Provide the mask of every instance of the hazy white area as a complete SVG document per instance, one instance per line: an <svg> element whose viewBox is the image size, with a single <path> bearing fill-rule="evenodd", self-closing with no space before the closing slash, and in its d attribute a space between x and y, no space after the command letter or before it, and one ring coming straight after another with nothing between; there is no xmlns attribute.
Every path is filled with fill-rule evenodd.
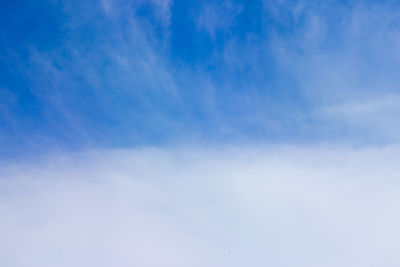
<svg viewBox="0 0 400 267"><path fill-rule="evenodd" d="M400 147L393 146L364 149L353 149L340 147L242 147L114 150L58 155L26 163L3 164L0 171L0 266L25 267L152 266L190 267L201 266L298 266L317 267L400 266L399 242L400 238L400 163Z"/></svg>

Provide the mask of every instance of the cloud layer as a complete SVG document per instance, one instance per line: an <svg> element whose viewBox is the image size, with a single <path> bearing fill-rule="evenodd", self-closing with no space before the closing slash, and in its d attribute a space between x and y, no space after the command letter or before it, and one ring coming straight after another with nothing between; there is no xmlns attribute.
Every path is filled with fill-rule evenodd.
<svg viewBox="0 0 400 267"><path fill-rule="evenodd" d="M215 148L185 148L90 151L83 153L54 155L26 163L4 163L0 169L0 265L21 267L80 266L248 266L396 266L400 265L400 257L398 253L400 184L397 178L400 169L395 159L400 157L399 146L379 147L361 150L328 146L314 147L285 147L279 146L229 147Z"/></svg>

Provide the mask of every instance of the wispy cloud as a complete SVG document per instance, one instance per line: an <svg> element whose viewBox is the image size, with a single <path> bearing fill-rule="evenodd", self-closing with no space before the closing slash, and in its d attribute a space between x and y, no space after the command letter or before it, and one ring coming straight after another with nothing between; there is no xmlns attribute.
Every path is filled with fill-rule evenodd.
<svg viewBox="0 0 400 267"><path fill-rule="evenodd" d="M79 146L112 147L181 142L216 141L239 142L243 140L274 142L359 142L362 138L356 134L340 134L344 132L357 133L364 130L364 126L348 123L350 118L338 115L334 120L325 110L349 105L361 106L378 96L396 96L397 92L399 61L399 15L395 3L385 2L363 2L347 4L309 3L302 1L256 1L252 3L237 1L197 1L192 5L177 1L77 1L37 7L46 15L38 39L25 39L16 46L6 37L6 53L2 57L9 81L1 84L2 90L12 97L0 98L1 118L0 127L6 135L3 140L14 140L13 144L42 143L48 148L52 142L69 148L74 143ZM391 127L381 131L369 128L371 136L383 143L399 142L398 138ZM396 124L397 120L388 120L382 127ZM377 143L367 138L362 143ZM390 114L385 113L385 118L396 118ZM33 11L24 15L28 17L35 15Z"/></svg>
<svg viewBox="0 0 400 267"><path fill-rule="evenodd" d="M217 2L212 2L200 1L201 7L196 19L197 25L200 29L204 29L208 33L215 39L216 31L230 32L229 31L233 24L236 16L241 12L241 6L228 0L226 0L221 3Z"/></svg>
<svg viewBox="0 0 400 267"><path fill-rule="evenodd" d="M120 0L72 1L10 1L0 7L0 42L3 48L0 57L0 266L145 266L345 266L399 266L400 258L398 254L400 185L398 180L400 148L400 96L398 91L400 62L400 16L398 4L388 1L307 2L303 1L220 1Z"/></svg>

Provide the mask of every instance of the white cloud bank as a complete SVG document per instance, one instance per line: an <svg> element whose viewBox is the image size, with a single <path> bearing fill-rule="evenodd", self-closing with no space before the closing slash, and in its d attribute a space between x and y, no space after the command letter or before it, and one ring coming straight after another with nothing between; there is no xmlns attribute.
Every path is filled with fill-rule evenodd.
<svg viewBox="0 0 400 267"><path fill-rule="evenodd" d="M31 163L5 164L0 168L0 266L36 267L139 266L308 266L400 266L400 256L398 252L400 236L400 167L397 161L400 155L400 146L392 146L358 150L333 147L245 147L210 149L150 149L100 151L59 156L47 161L43 159Z"/></svg>

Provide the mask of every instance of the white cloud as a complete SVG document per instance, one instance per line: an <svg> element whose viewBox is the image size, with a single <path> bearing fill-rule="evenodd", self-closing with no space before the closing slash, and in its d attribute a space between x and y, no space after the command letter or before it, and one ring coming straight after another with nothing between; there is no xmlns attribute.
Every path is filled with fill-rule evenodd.
<svg viewBox="0 0 400 267"><path fill-rule="evenodd" d="M396 95L388 95L384 96L377 96L373 98L364 100L360 100L356 102L333 106L328 107L324 110L326 115L337 116L342 116L346 118L362 120L362 117L367 120L373 117L376 119L381 118L382 120L385 116L381 116L392 111L399 111L400 105L400 97Z"/></svg>
<svg viewBox="0 0 400 267"><path fill-rule="evenodd" d="M398 115L400 111L400 97L395 94L389 94L387 95L379 95L363 99L353 100L346 103L324 107L316 112L316 117L321 117L336 122L340 122L346 125L350 128L353 128L364 131L367 133L375 133L385 137L386 140L396 140L400 137L399 132L400 119Z"/></svg>
<svg viewBox="0 0 400 267"><path fill-rule="evenodd" d="M279 63L285 69L295 75L300 88L306 97L320 105L339 104L349 100L372 96L378 94L389 94L397 92L398 75L391 71L399 65L398 56L398 39L400 35L398 24L399 11L389 4L360 4L345 8L341 6L334 8L328 3L310 4L300 9L292 8L286 3L278 9L294 20L294 34L290 38L276 31L273 47ZM299 23L298 17L302 18Z"/></svg>
<svg viewBox="0 0 400 267"><path fill-rule="evenodd" d="M203 29L212 37L215 38L216 31L222 31L227 32L232 25L236 17L241 11L241 6L235 4L228 0L226 0L221 3L209 3L201 2L201 8L196 20L198 28Z"/></svg>
<svg viewBox="0 0 400 267"><path fill-rule="evenodd" d="M7 266L186 266L398 266L400 262L397 243L400 237L399 224L400 186L397 177L400 170L396 161L400 154L399 146L381 147L359 150L335 147L245 147L218 148L144 149L117 151L98 151L58 156L51 159L42 159L29 163L4 163L0 170L0 266Z"/></svg>

